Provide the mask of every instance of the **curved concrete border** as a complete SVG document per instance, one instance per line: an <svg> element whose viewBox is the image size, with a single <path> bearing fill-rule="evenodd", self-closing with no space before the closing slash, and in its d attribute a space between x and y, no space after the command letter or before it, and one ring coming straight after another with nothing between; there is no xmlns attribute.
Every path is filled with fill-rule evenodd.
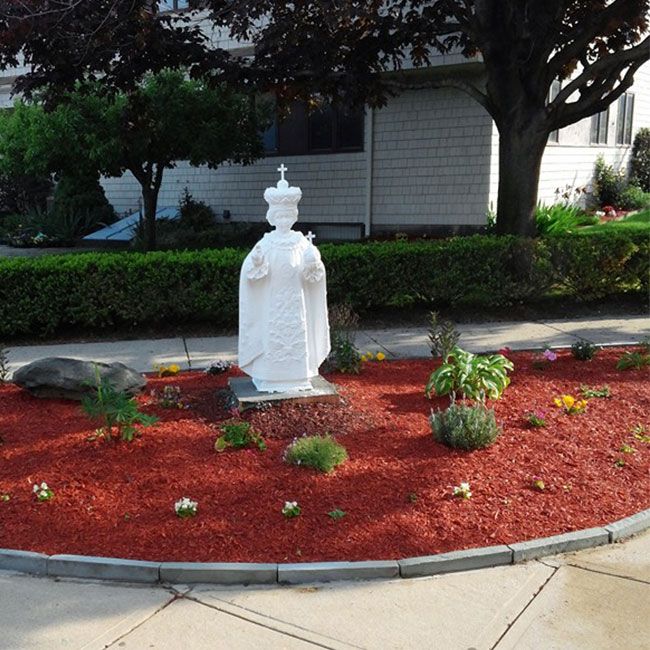
<svg viewBox="0 0 650 650"><path fill-rule="evenodd" d="M0 570L4 570L37 575L147 583L210 583L226 585L240 584L293 584L347 580L361 580L385 578L409 578L513 564L550 555L581 550L615 542L650 528L650 508L639 513L604 526L512 544L470 549L392 561L324 562L290 564L157 562L74 555L48 555L32 552L0 549Z"/></svg>

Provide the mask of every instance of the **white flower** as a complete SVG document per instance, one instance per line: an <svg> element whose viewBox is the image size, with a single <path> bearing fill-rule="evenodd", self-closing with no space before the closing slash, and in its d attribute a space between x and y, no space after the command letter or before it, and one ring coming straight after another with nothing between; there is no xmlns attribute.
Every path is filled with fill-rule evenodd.
<svg viewBox="0 0 650 650"><path fill-rule="evenodd" d="M469 482L461 482L459 486L455 486L453 489L453 495L461 497L464 499L470 499L472 495Z"/></svg>
<svg viewBox="0 0 650 650"><path fill-rule="evenodd" d="M42 490L46 490L48 489L48 485L44 482L41 483L41 488Z"/></svg>
<svg viewBox="0 0 650 650"><path fill-rule="evenodd" d="M33 488L33 492L36 493L38 492L40 488L39 488L38 484L34 484Z"/></svg>

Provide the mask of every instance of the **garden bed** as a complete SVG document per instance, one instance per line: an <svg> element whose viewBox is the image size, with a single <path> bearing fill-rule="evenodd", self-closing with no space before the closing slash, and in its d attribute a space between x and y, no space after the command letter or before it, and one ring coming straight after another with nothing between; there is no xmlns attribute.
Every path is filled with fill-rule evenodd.
<svg viewBox="0 0 650 650"><path fill-rule="evenodd" d="M327 377L341 387L342 405L284 405L243 415L264 437L268 449L229 450L218 454L213 449L221 421L231 417L222 396L228 378L195 372L150 381L148 391L167 385L179 386L191 408L171 410L152 404L148 392L138 398L145 411L161 418L132 443L91 440L96 425L83 414L78 403L35 398L11 385L0 386L0 500L0 544L0 548L168 561L287 562L338 560L390 559L513 542L602 525L650 507L650 446L637 425L650 426L650 393L648 369L619 371L614 367L623 349L606 349L589 362L575 361L567 350L544 370L535 369L531 353L510 353L515 366L511 385L494 407L504 431L492 448L471 452L452 450L434 441L428 422L430 408L445 408L448 398L425 399L423 389L434 364L428 360L368 362L359 376L332 374ZM330 475L283 463L283 453L294 436L331 432L346 447L350 459ZM585 414L569 416L553 405L553 398L568 392L578 397L581 384L610 387L612 398L590 398ZM198 502L198 516L182 520L174 515L174 503L185 495ZM55 493L51 501L37 502L31 486L44 480ZM547 427L534 429L525 421L526 412L546 410ZM280 513L285 501L298 501L303 513L289 520ZM452 496L453 487L469 481L473 497L467 500ZM336 520L327 514L338 509L347 514ZM533 485L535 478L544 481L543 491Z"/></svg>

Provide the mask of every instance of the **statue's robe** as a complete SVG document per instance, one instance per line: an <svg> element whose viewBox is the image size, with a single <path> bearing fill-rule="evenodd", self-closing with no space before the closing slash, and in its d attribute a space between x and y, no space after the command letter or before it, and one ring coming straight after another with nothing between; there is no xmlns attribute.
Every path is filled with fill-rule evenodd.
<svg viewBox="0 0 650 650"><path fill-rule="evenodd" d="M283 392L293 390L308 390L312 387L310 379L318 375L319 367L331 352L326 293L326 274L318 251L303 234L292 230L283 235L277 231L265 234L257 245L263 254L265 263L257 267L252 260L255 249L246 257L241 270L239 301L239 367L251 377L258 390L268 392Z"/></svg>

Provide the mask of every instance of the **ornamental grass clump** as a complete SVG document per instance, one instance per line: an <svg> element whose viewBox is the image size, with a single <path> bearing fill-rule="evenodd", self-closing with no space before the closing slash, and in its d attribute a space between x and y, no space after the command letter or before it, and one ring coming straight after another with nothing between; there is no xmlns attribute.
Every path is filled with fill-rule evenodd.
<svg viewBox="0 0 650 650"><path fill-rule="evenodd" d="M466 450L474 450L487 447L494 443L501 432L496 422L494 410L487 408L484 404L470 405L460 403L453 403L444 411L431 412L430 422L434 438L438 441L450 447Z"/></svg>
<svg viewBox="0 0 650 650"><path fill-rule="evenodd" d="M231 447L237 449L246 447L252 444L258 447L259 451L265 451L267 447L261 435L251 427L252 426L246 421L233 418L222 423L220 427L222 434L217 439L214 446L216 452L222 452Z"/></svg>
<svg viewBox="0 0 650 650"><path fill-rule="evenodd" d="M302 466L311 467L325 473L329 473L349 458L346 449L341 445L330 435L321 436L305 436L295 439L285 451L284 458L287 463Z"/></svg>

